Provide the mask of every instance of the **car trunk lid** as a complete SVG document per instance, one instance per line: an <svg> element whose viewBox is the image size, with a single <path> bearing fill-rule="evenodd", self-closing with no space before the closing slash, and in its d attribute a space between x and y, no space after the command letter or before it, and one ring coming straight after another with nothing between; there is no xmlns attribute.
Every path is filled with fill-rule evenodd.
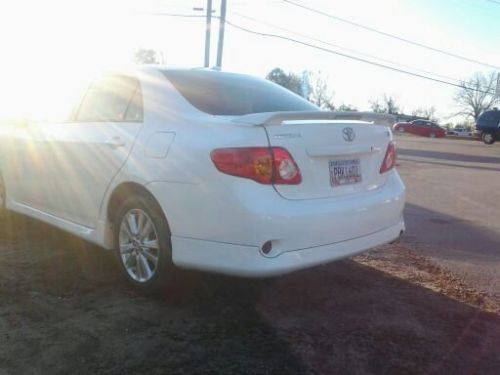
<svg viewBox="0 0 500 375"><path fill-rule="evenodd" d="M268 136L270 146L282 147L288 150L298 165L302 175L302 182L298 185L291 185L275 184L275 189L283 198L300 200L307 199L315 199L358 194L369 191L375 190L385 183L385 175L380 174L380 168L384 158L387 147L392 137L390 130L384 126L380 126L365 122L340 119L335 117L339 115L334 112L319 112L285 112L281 113L248 115L234 121L244 123L264 126Z"/></svg>

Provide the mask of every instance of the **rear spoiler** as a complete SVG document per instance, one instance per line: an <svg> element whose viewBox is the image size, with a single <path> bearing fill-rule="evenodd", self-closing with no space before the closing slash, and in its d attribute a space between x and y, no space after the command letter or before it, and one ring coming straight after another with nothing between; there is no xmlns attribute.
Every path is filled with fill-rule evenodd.
<svg viewBox="0 0 500 375"><path fill-rule="evenodd" d="M394 115L381 114L370 112L363 112L349 111L345 112L335 111L290 111L288 112L270 112L250 114L237 117L231 120L232 122L250 125L279 125L286 121L305 120L342 120L359 121L383 123L388 121L394 121L392 118ZM387 119L390 115L391 119Z"/></svg>

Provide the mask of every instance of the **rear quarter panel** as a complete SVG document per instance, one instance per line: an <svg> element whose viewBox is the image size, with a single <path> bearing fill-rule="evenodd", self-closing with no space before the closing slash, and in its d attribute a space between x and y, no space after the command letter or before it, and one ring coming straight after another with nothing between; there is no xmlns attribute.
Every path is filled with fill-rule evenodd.
<svg viewBox="0 0 500 375"><path fill-rule="evenodd" d="M132 181L145 186L155 197L163 208L173 235L219 238L219 234L227 232L227 228L221 228L217 217L230 217L237 221L241 213L236 206L238 198L231 194L235 191L245 195L254 190L276 194L272 186L259 184L250 180L224 175L216 169L210 157L210 152L216 148L235 147L268 146L268 142L265 130L259 126L237 125L225 119L203 113L191 106L175 89L162 74L158 72L145 74L140 78L143 87L144 105L144 124L137 138L131 154L125 166L115 178L106 198L107 203L114 188L124 182ZM152 156L150 147L152 139L156 139L160 134L165 140L164 148L166 153L156 152L163 147L155 142L156 150ZM101 213L101 218L105 220L106 202Z"/></svg>

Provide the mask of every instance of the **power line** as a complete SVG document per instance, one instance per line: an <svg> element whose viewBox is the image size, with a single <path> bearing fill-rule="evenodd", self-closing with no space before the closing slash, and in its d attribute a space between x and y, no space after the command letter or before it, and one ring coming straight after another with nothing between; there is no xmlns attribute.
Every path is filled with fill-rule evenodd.
<svg viewBox="0 0 500 375"><path fill-rule="evenodd" d="M394 39L426 49L469 62L481 65L498 70L500 70L499 66L494 65L446 51L411 40L386 32L346 19L333 15L329 13L300 4L293 1L287 0L283 0L285 3L299 7L307 10L314 13L319 14L332 19L349 24L353 26L361 28L371 32L375 33ZM492 0L488 0L491 1L496 1Z"/></svg>
<svg viewBox="0 0 500 375"><path fill-rule="evenodd" d="M226 19L226 23L235 28L245 32L260 36L280 39L285 40L319 50L368 64L382 68L413 76L432 81L460 88L465 87L462 85L431 77L386 65L354 56L344 53L323 47L304 42L296 39L280 35L260 32L243 27L231 22ZM487 94L491 94L494 92L475 89L468 87L466 88L470 90Z"/></svg>
<svg viewBox="0 0 500 375"><path fill-rule="evenodd" d="M142 15L162 16L178 17L183 18L206 18L206 15L202 15L182 14L169 13L161 12L140 12L137 14ZM211 15L213 16L210 17L214 18L218 18L218 16Z"/></svg>
<svg viewBox="0 0 500 375"><path fill-rule="evenodd" d="M399 63L393 61L369 54L356 50L342 46L298 32L278 26L265 22L249 16L244 15L234 11L232 11L233 14L243 18L248 19L254 22L299 36L304 38L324 44L363 56L381 61L387 63L411 69L445 79L455 81L459 83L463 81L460 79L436 73L422 69L407 65Z"/></svg>
<svg viewBox="0 0 500 375"><path fill-rule="evenodd" d="M466 88L470 90L487 94L493 94L493 91L486 91L468 87L463 84L458 84L412 72L361 58L337 51L308 43L292 38L280 35L260 32L248 29L231 22L226 19L226 23L235 28L251 34L285 40L303 45L312 48L358 61L382 68L390 70L432 81L460 88ZM156 15L178 17L198 18L202 17L205 18L205 15L195 15L177 14L157 12L146 12L140 14L149 15ZM334 45L330 43L322 41L318 39L317 41L327 44ZM312 40L316 38L306 37ZM380 60L384 60L376 57L372 57ZM438 76L437 74L429 72L431 74ZM211 16L214 18L220 18L216 16ZM338 48L344 48L339 46L338 46ZM419 69L413 68L411 68L417 70Z"/></svg>
<svg viewBox="0 0 500 375"><path fill-rule="evenodd" d="M500 1L494 0L487 0L485 1L493 3L499 5L500 5Z"/></svg>

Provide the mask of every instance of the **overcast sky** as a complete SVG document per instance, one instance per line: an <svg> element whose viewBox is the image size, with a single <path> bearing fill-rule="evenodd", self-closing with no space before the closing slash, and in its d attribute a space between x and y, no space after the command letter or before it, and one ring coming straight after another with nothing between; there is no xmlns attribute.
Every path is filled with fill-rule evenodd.
<svg viewBox="0 0 500 375"><path fill-rule="evenodd" d="M95 0L19 0L0 4L0 43L2 47L1 92L3 103L14 112L20 106L20 98L28 96L35 102L42 86L46 92L66 80L59 77L78 76L87 70L129 63L133 51L139 47L152 48L163 53L167 65L178 67L197 67L203 65L205 19L140 14L147 13L201 14L191 8L206 6L204 0L145 0L141 1ZM402 107L408 113L420 106L435 106L443 120L455 111L452 98L456 88L377 67L286 41L249 34L227 25L222 69L264 76L275 67L299 73L304 70L321 71L326 77L335 94L335 104L351 104L362 110L369 108L369 100L385 93L395 96ZM311 0L298 3L398 36L500 67L500 2L484 0L385 0L371 1ZM444 76L456 79L466 78L478 71L489 72L493 69L417 47L322 16L278 0L228 0L227 20L255 31L284 35L341 52L379 62L369 55L394 62L401 65L382 63L440 79ZM218 20L213 20L211 64L215 64ZM322 40L330 45L295 35L284 29ZM213 0L214 7L219 14L219 1Z"/></svg>

